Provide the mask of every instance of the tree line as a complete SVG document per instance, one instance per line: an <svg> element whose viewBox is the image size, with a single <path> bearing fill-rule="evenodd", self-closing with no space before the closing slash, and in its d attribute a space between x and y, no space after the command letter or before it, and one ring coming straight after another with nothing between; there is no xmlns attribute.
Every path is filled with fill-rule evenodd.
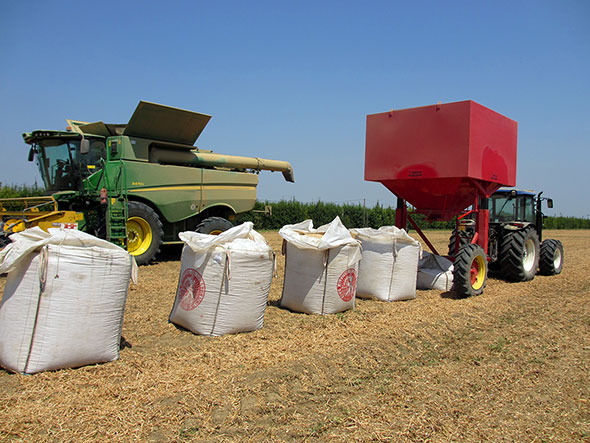
<svg viewBox="0 0 590 443"><path fill-rule="evenodd" d="M15 198L34 197L43 196L45 191L43 187L39 187L37 184L31 185L5 185L0 181L0 198Z"/></svg>
<svg viewBox="0 0 590 443"><path fill-rule="evenodd" d="M372 207L366 207L360 204L338 204L320 201L309 203L303 203L293 199L276 202L266 202L257 201L253 210L238 216L236 222L253 221L256 229L269 230L279 230L283 225L296 223L312 218L315 228L330 222L338 215L347 228L369 227L378 228L382 226L395 225L395 209L377 204ZM590 219L562 216L552 216L545 219L544 225L545 229L590 229ZM0 181L0 198L16 198L40 196L44 194L44 189L36 185L3 185ZM426 221L425 216L409 211L412 217L421 229L431 229L450 230L454 228L455 220L431 222ZM264 209L271 206L270 214Z"/></svg>
<svg viewBox="0 0 590 443"><path fill-rule="evenodd" d="M329 223L338 215L347 228L370 227L375 228L395 224L395 209L377 204L371 208L358 204L338 204L319 201L312 203L304 203L294 200L282 201L276 202L256 202L254 209L237 217L239 223L245 221L252 221L257 229L268 230L277 230L287 224L297 223L310 218L316 227ZM558 216L545 218L544 229L590 229L590 219L571 217ZM455 226L455 220L429 222L423 214L414 213L410 209L409 213L420 229L443 230L452 230ZM269 206L271 207L270 214L264 208Z"/></svg>

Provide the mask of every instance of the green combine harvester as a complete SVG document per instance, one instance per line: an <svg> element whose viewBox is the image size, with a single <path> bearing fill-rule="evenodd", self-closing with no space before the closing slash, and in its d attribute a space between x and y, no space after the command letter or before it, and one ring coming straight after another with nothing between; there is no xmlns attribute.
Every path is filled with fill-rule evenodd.
<svg viewBox="0 0 590 443"><path fill-rule="evenodd" d="M212 234L221 232L231 227L236 215L251 210L255 205L258 174L261 170L280 171L287 181L294 182L293 170L289 162L250 157L223 155L196 148L194 144L211 117L207 115L147 102L141 101L127 124L91 123L69 120L67 131L39 130L23 134L24 141L30 145L29 161L36 159L48 196L22 199L0 199L0 247L7 243L9 234L35 226L76 228L124 247L135 257L138 264L147 264L155 258L162 244L179 243L178 232L189 230Z"/></svg>

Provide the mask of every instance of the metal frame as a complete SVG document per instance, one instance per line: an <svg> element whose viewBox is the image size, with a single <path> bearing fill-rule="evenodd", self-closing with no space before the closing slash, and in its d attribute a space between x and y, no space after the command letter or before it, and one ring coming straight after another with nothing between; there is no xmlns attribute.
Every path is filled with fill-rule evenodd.
<svg viewBox="0 0 590 443"><path fill-rule="evenodd" d="M480 201L486 201L486 193L476 185L477 195L473 204L473 209L465 212L457 218L457 228L461 219L470 214L475 214L476 231L470 243L479 245L484 251L489 262L488 250L489 242L489 208L481 208ZM408 221L416 231L420 237L434 254L440 255L436 249L408 212L406 202L403 198L397 197L397 205L395 225L399 228L403 229L407 228ZM459 239L457 236L456 240L458 243Z"/></svg>

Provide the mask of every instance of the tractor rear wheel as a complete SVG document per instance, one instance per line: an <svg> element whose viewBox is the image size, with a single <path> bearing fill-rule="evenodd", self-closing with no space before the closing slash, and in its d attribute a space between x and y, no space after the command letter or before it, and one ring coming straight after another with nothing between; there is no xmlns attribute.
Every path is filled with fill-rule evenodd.
<svg viewBox="0 0 590 443"><path fill-rule="evenodd" d="M196 227L195 231L199 233L214 235L218 235L234 226L229 220L221 217L210 217L205 219Z"/></svg>
<svg viewBox="0 0 590 443"><path fill-rule="evenodd" d="M465 297L482 294L487 282L487 258L483 248L475 244L466 244L460 248L455 258L453 276L454 276L453 291L457 294Z"/></svg>
<svg viewBox="0 0 590 443"><path fill-rule="evenodd" d="M541 243L540 250L539 270L541 275L556 275L561 273L563 266L563 245L559 240L547 239Z"/></svg>
<svg viewBox="0 0 590 443"><path fill-rule="evenodd" d="M130 254L134 256L138 265L145 265L152 261L160 251L160 246L162 243L163 232L162 223L157 214L152 208L145 204L138 202L129 202L128 207L127 230L127 249Z"/></svg>
<svg viewBox="0 0 590 443"><path fill-rule="evenodd" d="M507 233L502 240L499 256L501 275L508 280L517 282L532 280L536 274L539 263L539 241L535 229L531 227L518 231Z"/></svg>

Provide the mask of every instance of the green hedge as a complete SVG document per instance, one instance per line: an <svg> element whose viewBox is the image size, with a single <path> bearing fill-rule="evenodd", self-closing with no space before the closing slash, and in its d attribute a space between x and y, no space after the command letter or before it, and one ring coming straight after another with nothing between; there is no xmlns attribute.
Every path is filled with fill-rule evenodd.
<svg viewBox="0 0 590 443"><path fill-rule="evenodd" d="M302 203L295 200L277 202L256 202L254 210L239 215L236 222L253 221L256 229L269 230L277 230L287 224L297 223L307 219L312 219L316 227L330 222L338 215L347 228L361 227L370 227L377 228L387 225L395 225L395 208L381 206L378 202L372 209L359 204L342 204L328 203L319 201L314 203ZM545 229L590 229L590 219L572 217L558 216L556 217L547 217L544 224ZM36 185L3 185L0 181L0 198L11 198L30 197L43 195L44 189ZM455 225L455 221L439 222L425 222L425 215L412 213L412 217L421 229L432 229L451 230ZM267 215L262 212L267 205L272 206L272 215Z"/></svg>
<svg viewBox="0 0 590 443"><path fill-rule="evenodd" d="M276 230L287 224L292 224L308 219L312 219L315 227L329 223L338 215L347 228L369 227L378 228L382 226L395 224L395 208L381 206L378 202L373 208L364 207L360 205L326 203L320 201L313 203L302 203L294 200L271 203L267 202L257 202L253 211L248 212L239 216L237 222L252 221L257 229L268 230ZM454 221L446 222L426 223L422 214L412 214L413 218L421 228L432 229L452 229ZM262 212L267 205L272 206L272 215L267 215Z"/></svg>
<svg viewBox="0 0 590 443"><path fill-rule="evenodd" d="M590 219L571 217L557 216L559 217L549 217L545 219L544 224L544 229L590 229Z"/></svg>
<svg viewBox="0 0 590 443"><path fill-rule="evenodd" d="M12 198L35 197L40 196L44 194L44 188L37 186L37 184L31 185L9 185L7 186L0 182L0 198Z"/></svg>
<svg viewBox="0 0 590 443"><path fill-rule="evenodd" d="M277 230L287 224L297 223L307 219L312 219L315 227L331 222L338 215L347 228L365 227L378 228L382 226L395 224L395 208L381 206L378 202L373 208L366 208L359 204L354 205L329 203L319 201L314 203L302 203L295 200L283 201L276 202L257 202L253 211L242 214L237 218L237 223L252 221L257 229L264 230ZM544 229L590 229L590 219L558 216L560 217L547 217L544 224ZM421 229L452 230L456 224L454 220L442 222L426 222L424 214L409 213ZM272 207L272 215L267 215L262 212L267 205Z"/></svg>

